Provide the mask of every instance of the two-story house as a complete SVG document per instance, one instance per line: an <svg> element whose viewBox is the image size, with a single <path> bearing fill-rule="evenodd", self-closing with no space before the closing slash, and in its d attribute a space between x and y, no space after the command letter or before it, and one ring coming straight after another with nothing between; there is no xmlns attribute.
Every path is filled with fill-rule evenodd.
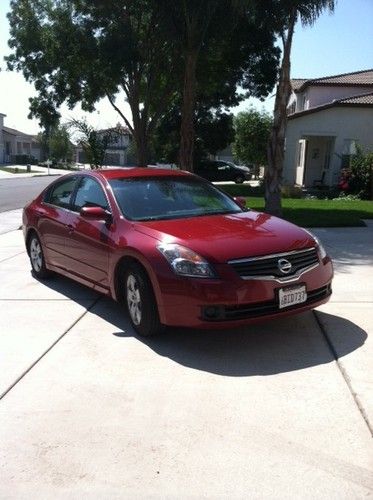
<svg viewBox="0 0 373 500"><path fill-rule="evenodd" d="M341 168L348 164L349 157L356 152L356 144L360 144L365 150L373 151L373 69L315 79L295 79L291 80L293 91L288 104L288 122L287 126L283 177L285 184L297 185L307 187L311 187L323 185L332 186L338 183Z"/></svg>
<svg viewBox="0 0 373 500"><path fill-rule="evenodd" d="M125 166L134 161L129 150L132 139L132 137L128 129L122 126L118 123L116 127L105 129L98 131L99 135L108 137L108 144L105 153L104 164L110 166ZM82 147L78 144L76 148L76 161L79 163L86 163L85 155Z"/></svg>

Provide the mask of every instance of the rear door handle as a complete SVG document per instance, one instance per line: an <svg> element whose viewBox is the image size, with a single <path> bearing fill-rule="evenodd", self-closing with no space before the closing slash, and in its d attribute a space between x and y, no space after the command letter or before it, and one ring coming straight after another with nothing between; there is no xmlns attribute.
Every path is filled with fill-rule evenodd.
<svg viewBox="0 0 373 500"><path fill-rule="evenodd" d="M74 232L74 228L73 225L69 224L67 225L66 226L67 230L68 229L69 234L72 234Z"/></svg>

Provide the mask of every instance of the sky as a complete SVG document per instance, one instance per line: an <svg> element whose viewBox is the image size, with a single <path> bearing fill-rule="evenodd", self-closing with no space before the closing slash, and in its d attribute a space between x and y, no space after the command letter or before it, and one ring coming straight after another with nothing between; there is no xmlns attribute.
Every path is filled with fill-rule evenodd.
<svg viewBox="0 0 373 500"><path fill-rule="evenodd" d="M294 36L291 58L291 78L317 78L373 68L373 0L338 0L334 14L323 13L312 27L303 27L297 23ZM6 14L10 9L10 0L0 0L0 112L7 115L4 122L6 126L18 129L26 133L35 134L39 131L37 120L28 119L29 97L36 95L32 85L26 82L22 74L7 71L3 58L10 50L7 44L9 36L9 27ZM107 101L103 100L97 104L95 112L90 114L84 113L79 106L69 111L66 106L62 108L62 121L67 121L73 117L80 119L85 116L92 125L98 128L104 128L112 126L121 121L119 116ZM262 102L256 99L246 100L233 110L234 113L246 109L251 105L257 108L272 112L274 103L273 95ZM130 119L129 105L124 104L123 109L126 115Z"/></svg>

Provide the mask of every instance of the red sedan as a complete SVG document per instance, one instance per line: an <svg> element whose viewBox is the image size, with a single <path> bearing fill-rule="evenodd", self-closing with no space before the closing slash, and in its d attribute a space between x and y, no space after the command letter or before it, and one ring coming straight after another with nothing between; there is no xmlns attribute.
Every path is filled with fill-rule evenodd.
<svg viewBox="0 0 373 500"><path fill-rule="evenodd" d="M160 331L163 325L205 328L230 327L301 312L325 303L331 295L332 263L319 241L309 232L279 218L249 210L205 180L187 172L156 169L135 168L84 172L66 175L52 183L33 201L26 206L23 213L23 228L26 245L34 276L42 280L55 271L125 303L134 328L140 335L151 335Z"/></svg>

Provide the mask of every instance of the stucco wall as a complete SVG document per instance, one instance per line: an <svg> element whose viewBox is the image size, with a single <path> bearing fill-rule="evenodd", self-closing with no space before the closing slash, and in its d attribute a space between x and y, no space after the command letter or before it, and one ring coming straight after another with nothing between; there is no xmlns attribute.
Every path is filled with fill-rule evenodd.
<svg viewBox="0 0 373 500"><path fill-rule="evenodd" d="M296 112L298 112L322 105L327 104L340 99L368 93L372 92L372 87L370 86L362 87L364 86L321 86L311 85L305 89L302 93L292 93L289 100L288 106L289 108L294 101L296 102Z"/></svg>
<svg viewBox="0 0 373 500"><path fill-rule="evenodd" d="M370 86L365 87L359 86L358 87L354 86L315 86L311 85L307 90L307 99L309 104L307 109L338 100L343 98L350 97L357 95L361 95L367 93L372 92L372 87Z"/></svg>
<svg viewBox="0 0 373 500"><path fill-rule="evenodd" d="M362 146L369 150L373 151L373 107L337 107L324 110L299 117L288 121L286 136L286 144L283 179L285 183L293 184L295 181L297 146L300 139L312 136L320 136L335 137L334 149L331 156L330 167L327 177L331 184L336 184L338 180L340 170L341 162L339 155L343 155L344 140L349 139L357 140Z"/></svg>

